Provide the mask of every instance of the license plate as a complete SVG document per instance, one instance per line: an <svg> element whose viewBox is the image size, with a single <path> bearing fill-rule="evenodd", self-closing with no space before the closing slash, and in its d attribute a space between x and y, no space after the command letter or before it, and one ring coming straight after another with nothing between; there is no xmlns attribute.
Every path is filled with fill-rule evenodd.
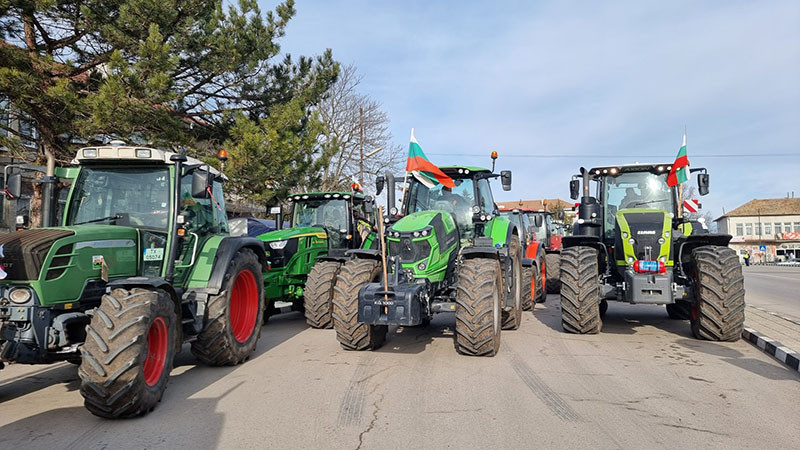
<svg viewBox="0 0 800 450"><path fill-rule="evenodd" d="M660 265L658 261L653 261L639 260L639 270L642 272L659 272L660 268Z"/></svg>

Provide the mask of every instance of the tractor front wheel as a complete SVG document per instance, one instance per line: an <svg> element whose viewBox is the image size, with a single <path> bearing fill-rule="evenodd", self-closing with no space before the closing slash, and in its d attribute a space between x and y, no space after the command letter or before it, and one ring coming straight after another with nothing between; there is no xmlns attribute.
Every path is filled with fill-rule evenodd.
<svg viewBox="0 0 800 450"><path fill-rule="evenodd" d="M524 267L522 276L523 280L522 289L522 311L533 311L535 294L533 290L535 285L534 278L535 267Z"/></svg>
<svg viewBox="0 0 800 450"><path fill-rule="evenodd" d="M602 327L602 321L600 315L599 270L597 256L597 250L590 247L579 246L563 249L561 256L561 288L560 293L561 305L562 327L565 332L580 334L594 334L599 333Z"/></svg>
<svg viewBox="0 0 800 450"><path fill-rule="evenodd" d="M100 307L96 309L87 331L87 339L81 349L83 358L78 372L81 380L80 391L87 409L96 416L112 419L132 417L142 415L152 410L161 399L171 370L176 347L176 321L175 304L165 292L153 289L135 288L129 290L118 288L103 296Z"/></svg>
<svg viewBox="0 0 800 450"><path fill-rule="evenodd" d="M476 258L464 261L459 270L457 280L456 305L455 346L459 354L474 356L493 356L498 352L500 345L501 321L502 276L500 265L496 260L487 258Z"/></svg>
<svg viewBox="0 0 800 450"><path fill-rule="evenodd" d="M693 250L692 255L695 270L696 302L692 307L690 321L693 334L696 338L715 341L735 341L740 338L743 330L745 315L745 293L742 269L735 251L727 247L717 246L702 246Z"/></svg>
<svg viewBox="0 0 800 450"><path fill-rule="evenodd" d="M544 298L546 297L546 293L543 292L543 284L544 284L541 267L538 265L532 267L533 277L532 284L533 282L533 298L535 303L540 303L544 302ZM541 261L537 260L537 264Z"/></svg>
<svg viewBox="0 0 800 450"><path fill-rule="evenodd" d="M388 328L384 325L372 325L358 322L358 298L359 290L365 285L378 279L382 267L378 261L366 259L354 259L342 265L334 288L332 318L338 341L345 350L370 350L378 348L384 343Z"/></svg>
<svg viewBox="0 0 800 450"><path fill-rule="evenodd" d="M545 258L546 260L546 283L547 293L559 293L561 285L560 278L560 263L561 255L558 253L548 253Z"/></svg>
<svg viewBox="0 0 800 450"><path fill-rule="evenodd" d="M337 275L342 264L335 261L320 261L313 266L308 276L304 291L304 299L305 315L308 325L314 328L332 328L333 324L331 315L332 305L333 289Z"/></svg>
<svg viewBox="0 0 800 450"><path fill-rule="evenodd" d="M245 361L254 350L261 333L264 310L263 280L262 269L257 257L250 249L242 248L234 257L226 269L221 292L217 295L209 298L207 308L207 318L204 328L192 344L191 351L204 364L215 366L235 365Z"/></svg>
<svg viewBox="0 0 800 450"><path fill-rule="evenodd" d="M502 329L507 330L515 330L519 328L522 318L522 278L522 252L519 237L513 235L510 242L509 251L509 256L511 259L511 264L510 268L511 274L511 285L506 290L507 299L511 301L511 309L507 311L503 311L502 320Z"/></svg>

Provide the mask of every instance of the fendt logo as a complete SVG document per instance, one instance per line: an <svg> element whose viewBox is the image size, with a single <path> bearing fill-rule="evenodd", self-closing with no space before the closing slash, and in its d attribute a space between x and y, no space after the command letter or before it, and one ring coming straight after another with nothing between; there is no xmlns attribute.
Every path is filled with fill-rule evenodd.
<svg viewBox="0 0 800 450"><path fill-rule="evenodd" d="M639 235L655 235L657 231L653 230L641 230L636 232Z"/></svg>

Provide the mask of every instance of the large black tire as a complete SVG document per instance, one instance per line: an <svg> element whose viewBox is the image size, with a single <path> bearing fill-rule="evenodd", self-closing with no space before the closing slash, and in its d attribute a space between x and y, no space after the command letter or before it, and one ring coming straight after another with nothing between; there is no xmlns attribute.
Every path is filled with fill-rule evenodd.
<svg viewBox="0 0 800 450"><path fill-rule="evenodd" d="M678 301L673 304L667 304L666 309L669 318L673 320L689 320L691 317L691 313L692 305L686 302L682 301Z"/></svg>
<svg viewBox="0 0 800 450"><path fill-rule="evenodd" d="M509 255L511 258L511 284L510 289L506 289L506 298L511 301L512 307L510 311L503 311L502 326L502 330L514 330L518 329L521 323L522 317L522 252L520 241L518 236L512 235L509 247Z"/></svg>
<svg viewBox="0 0 800 450"><path fill-rule="evenodd" d="M522 287L522 311L530 311L534 308L534 303L533 299L535 294L533 291L534 285L533 281L534 275L534 267L524 267L522 276L523 280Z"/></svg>
<svg viewBox="0 0 800 450"><path fill-rule="evenodd" d="M87 329L87 340L81 348L83 359L78 371L81 380L80 391L84 399L85 407L94 415L110 419L127 418L142 415L152 410L161 399L169 377L177 344L175 303L165 292L151 289L135 288L129 290L117 288L104 296Z"/></svg>
<svg viewBox="0 0 800 450"><path fill-rule="evenodd" d="M561 288L560 273L560 263L561 255L558 253L548 253L545 258L546 260L546 285L547 293L559 293Z"/></svg>
<svg viewBox="0 0 800 450"><path fill-rule="evenodd" d="M332 328L333 326L331 314L332 308L333 286L342 263L335 261L319 261L312 268L307 278L304 291L304 299L305 315L308 325L314 328Z"/></svg>
<svg viewBox="0 0 800 450"><path fill-rule="evenodd" d="M536 265L532 267L533 280L532 281L533 285L532 288L533 292L533 296L535 303L542 303L545 301L546 295L543 291L542 271L540 265ZM539 261L536 262L539 263Z"/></svg>
<svg viewBox="0 0 800 450"><path fill-rule="evenodd" d="M493 356L498 352L500 344L501 318L502 278L500 264L496 260L487 258L477 258L464 261L460 267L457 278L456 307L455 344L457 352L464 355L475 356Z"/></svg>
<svg viewBox="0 0 800 450"><path fill-rule="evenodd" d="M563 250L561 256L561 288L560 293L561 305L562 327L565 332L580 334L598 334L602 327L602 321L600 315L599 272L597 257L597 250L590 247L578 246L569 248Z"/></svg>
<svg viewBox="0 0 800 450"><path fill-rule="evenodd" d="M742 269L735 251L727 247L717 246L702 246L693 250L692 259L695 270L696 302L692 308L691 321L691 328L695 338L716 341L735 341L740 339L743 330L745 315L745 293Z"/></svg>
<svg viewBox="0 0 800 450"><path fill-rule="evenodd" d="M192 353L204 364L215 366L230 366L246 361L254 350L261 333L261 326L265 307L264 302L262 269L257 257L250 249L242 248L234 257L226 269L222 285L222 291L217 295L209 298L207 306L205 326L191 346Z"/></svg>
<svg viewBox="0 0 800 450"><path fill-rule="evenodd" d="M337 338L343 348L347 350L370 350L378 348L384 343L388 328L384 325L372 325L358 322L358 294L361 287L378 279L381 271L381 266L378 261L365 259L354 259L342 265L334 287L332 316L333 320L333 326L336 331Z"/></svg>

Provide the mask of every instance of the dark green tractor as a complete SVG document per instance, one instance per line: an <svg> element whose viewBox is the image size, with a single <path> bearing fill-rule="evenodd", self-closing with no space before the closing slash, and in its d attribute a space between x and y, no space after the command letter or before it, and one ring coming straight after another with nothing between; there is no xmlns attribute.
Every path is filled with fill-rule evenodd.
<svg viewBox="0 0 800 450"><path fill-rule="evenodd" d="M440 184L430 187L412 177L400 211L394 206L395 178L389 174L378 179L378 193L386 183L389 213L385 220L385 267L380 250L356 250L348 252L355 257L342 266L334 288L333 318L338 340L347 350L364 350L378 348L384 341L389 325L412 326L427 324L435 313L456 312L455 347L460 354L492 357L499 350L501 329L517 329L521 322L523 257L519 230L507 219L499 216L488 181L499 176L506 191L511 188L511 172L504 170L500 176L482 168L458 166L439 168L454 180L455 187L448 188Z"/></svg>
<svg viewBox="0 0 800 450"><path fill-rule="evenodd" d="M731 235L711 234L699 227L688 233L688 220L680 217L677 187L668 187L667 178L671 165L666 164L637 164L583 169L570 183L571 198L578 199L582 178L583 192L573 235L562 238L561 269L561 305L563 330L572 333L599 333L608 299L635 304L665 304L670 318L689 319L694 336L701 339L721 341L734 341L740 338L744 324L745 293L741 267L735 251L728 247ZM704 169L691 169L699 172L697 179L699 194L706 195L709 189L709 176ZM591 196L591 183L596 186L596 194Z"/></svg>
<svg viewBox="0 0 800 450"><path fill-rule="evenodd" d="M267 302L267 317L282 311L280 303L287 303L290 310L305 311L307 323L314 328L332 328L331 307L332 287L341 266L348 258L346 251L352 249L376 247L373 211L374 201L372 197L356 192L314 192L291 195L287 200L292 204L290 228L270 232L257 236L263 241L269 263L268 271L264 273L265 291Z"/></svg>
<svg viewBox="0 0 800 450"><path fill-rule="evenodd" d="M0 363L43 364L64 361L80 364L81 393L90 412L104 418L123 418L144 414L156 407L166 387L174 357L184 343L191 343L191 350L202 363L215 366L240 364L250 356L259 338L264 307L262 273L266 263L262 242L255 238L229 237L222 189L223 175L200 161L157 149L129 147L122 144L80 149L73 163L78 164L60 225L15 232L0 236ZM6 192L17 196L17 173L7 179ZM42 204L53 205L52 198Z"/></svg>

